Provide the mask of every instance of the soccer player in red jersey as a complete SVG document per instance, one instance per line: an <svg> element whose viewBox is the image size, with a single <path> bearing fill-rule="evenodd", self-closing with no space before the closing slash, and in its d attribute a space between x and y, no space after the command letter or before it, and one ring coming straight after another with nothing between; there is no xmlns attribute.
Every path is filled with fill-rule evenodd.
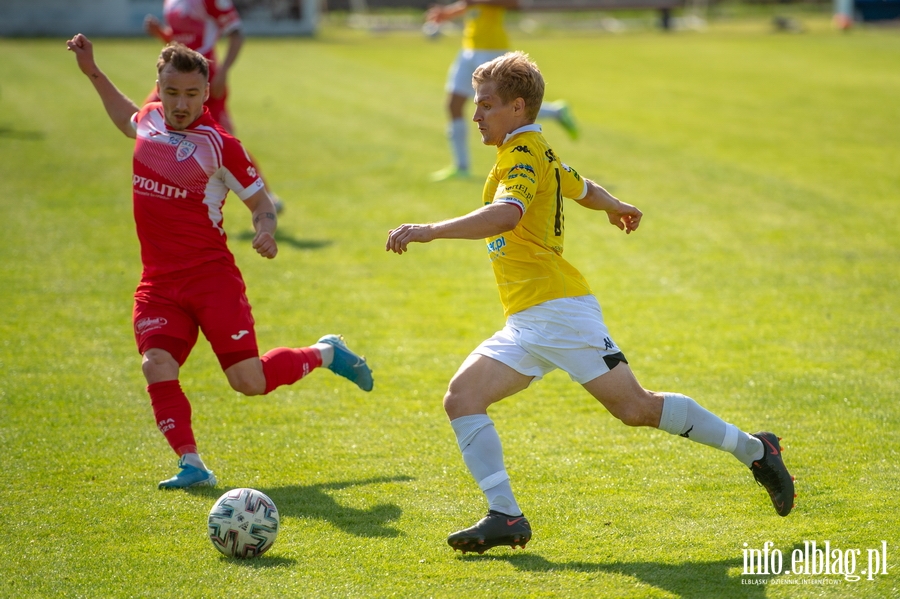
<svg viewBox="0 0 900 599"><path fill-rule="evenodd" d="M157 64L159 101L140 107L119 91L96 65L91 42L80 33L66 43L82 72L91 80L112 122L129 138L135 139L133 166L133 206L143 270L135 295L133 316L134 332L157 425L179 457L180 473L159 483L159 488L182 488L215 484L216 478L200 458L191 423L191 406L179 383L180 370L202 331L212 347L232 388L248 396L267 394L279 386L292 384L322 365L370 392L374 378L365 360L348 349L339 335L326 335L311 347L274 349L259 357L253 319L242 276L226 243L222 209L229 189L250 209L255 235L251 244L261 257L273 259L278 250L275 234L277 219L273 202L242 144L213 119L204 103L210 92L208 61L200 54L175 41L163 49Z"/></svg>
<svg viewBox="0 0 900 599"><path fill-rule="evenodd" d="M205 104L209 109L211 116L231 134L235 135L235 128L226 104L228 93L227 76L236 61L244 42L241 18L231 0L163 0L163 23L152 15L147 15L144 24L146 31L166 43L179 42L203 55L207 60L209 67L210 92ZM221 37L228 37L228 48L224 59L219 63L216 58L215 47ZM160 98L155 87L143 103L158 102ZM277 212L281 212L284 204L270 190Z"/></svg>

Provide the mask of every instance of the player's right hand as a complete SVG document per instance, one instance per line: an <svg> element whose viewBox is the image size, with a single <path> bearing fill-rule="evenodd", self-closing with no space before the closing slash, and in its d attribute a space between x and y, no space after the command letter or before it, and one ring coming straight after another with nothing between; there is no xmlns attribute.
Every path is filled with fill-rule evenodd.
<svg viewBox="0 0 900 599"><path fill-rule="evenodd" d="M398 254L408 251L408 246L410 242L427 243L434 239L430 225L414 224L404 224L390 231L385 247L386 251L391 251Z"/></svg>
<svg viewBox="0 0 900 599"><path fill-rule="evenodd" d="M80 33L67 42L67 49L75 53L77 63L81 71L86 75L90 76L96 72L96 65L94 60L92 43L87 37Z"/></svg>

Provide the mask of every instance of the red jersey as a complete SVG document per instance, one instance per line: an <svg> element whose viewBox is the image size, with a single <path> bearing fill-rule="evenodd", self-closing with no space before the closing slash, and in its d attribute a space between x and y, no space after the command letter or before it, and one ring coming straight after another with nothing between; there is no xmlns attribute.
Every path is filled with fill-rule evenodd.
<svg viewBox="0 0 900 599"><path fill-rule="evenodd" d="M241 27L240 17L231 0L164 0L163 18L173 31L173 39L202 54L210 61L215 62L214 52L217 40L222 37Z"/></svg>
<svg viewBox="0 0 900 599"><path fill-rule="evenodd" d="M153 102L146 105L131 118L137 133L133 162L133 197L135 222L140 243L144 277L160 275L223 259L234 264L223 226L223 208L228 190L232 191L244 201L265 186L241 143L222 128L210 115L205 107L202 115L185 130L177 131L166 126L161 102Z"/></svg>

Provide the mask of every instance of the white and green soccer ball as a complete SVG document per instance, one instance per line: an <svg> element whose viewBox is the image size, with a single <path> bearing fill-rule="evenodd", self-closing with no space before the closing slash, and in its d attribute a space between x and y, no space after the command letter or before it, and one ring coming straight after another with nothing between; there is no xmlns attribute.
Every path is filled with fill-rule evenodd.
<svg viewBox="0 0 900 599"><path fill-rule="evenodd" d="M219 498L213 506L208 517L208 535L215 548L226 556L244 559L258 557L267 551L274 543L280 528L280 517L274 502L266 495L260 491L248 488L239 488L228 491Z"/></svg>

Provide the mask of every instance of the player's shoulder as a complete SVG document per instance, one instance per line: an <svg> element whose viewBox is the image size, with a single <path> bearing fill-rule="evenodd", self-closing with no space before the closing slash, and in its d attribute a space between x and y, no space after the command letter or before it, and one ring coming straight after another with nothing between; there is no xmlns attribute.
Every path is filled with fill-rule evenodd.
<svg viewBox="0 0 900 599"><path fill-rule="evenodd" d="M547 161L548 155L552 155L552 151L540 131L526 131L515 136L501 146L498 158L498 165L510 165L521 162L537 166Z"/></svg>
<svg viewBox="0 0 900 599"><path fill-rule="evenodd" d="M137 122L146 119L150 115L162 114L162 103L158 101L149 102L140 107L138 111L133 118Z"/></svg>
<svg viewBox="0 0 900 599"><path fill-rule="evenodd" d="M228 132L221 124L212 117L207 107L204 107L203 114L191 125L190 129L199 132L207 134L211 133L224 142L227 141L236 140L233 135Z"/></svg>

